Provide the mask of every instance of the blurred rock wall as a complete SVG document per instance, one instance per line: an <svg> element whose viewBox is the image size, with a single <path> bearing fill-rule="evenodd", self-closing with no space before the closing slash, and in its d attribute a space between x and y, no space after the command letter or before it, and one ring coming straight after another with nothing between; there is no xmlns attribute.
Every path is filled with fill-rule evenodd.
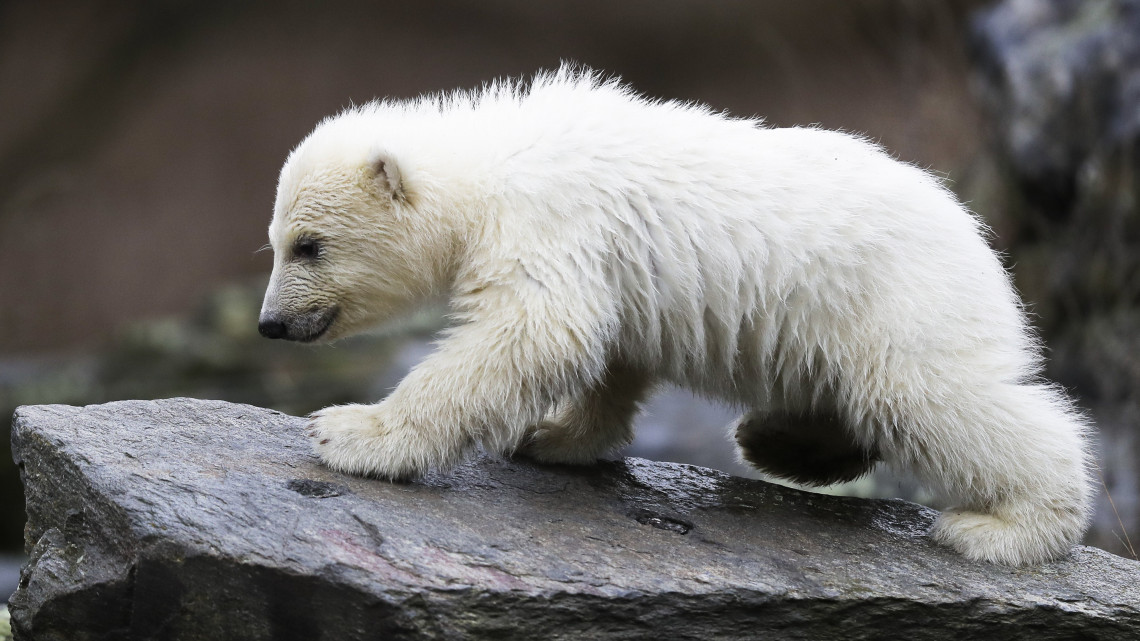
<svg viewBox="0 0 1140 641"><path fill-rule="evenodd" d="M1101 473L1116 509L1103 497L1091 543L1127 554L1127 530L1133 545L1140 545L1140 209L1140 2L1133 0L1008 0L978 15L973 31L979 93L985 105L997 179L980 201L991 205L998 240L1007 250L1020 288L1051 351L1048 376L1073 389L1093 414L1099 429Z"/></svg>
<svg viewBox="0 0 1140 641"><path fill-rule="evenodd" d="M253 252L264 244L279 164L318 120L352 103L478 85L496 77L525 75L570 59L619 75L652 96L700 100L741 115L761 114L778 125L812 124L868 133L908 160L954 174L977 145L975 113L966 88L966 61L962 38L965 11L978 1L894 0L776 2L657 0L426 0L414 2L347 0L317 4L292 0L49 0L0 4L0 281L0 353L38 353L98 345L128 320L189 311L214 287L232 278L269 272L270 256Z"/></svg>
<svg viewBox="0 0 1140 641"><path fill-rule="evenodd" d="M57 1L0 5L0 243L0 410L22 403L86 403L181 394L246 402L302 413L332 402L376 400L422 350L435 318L416 320L411 348L382 335L330 350L272 344L254 335L259 280L271 266L268 253L254 253L264 243L278 168L287 153L319 119L354 101L474 86L497 76L526 74L568 58L619 75L651 96L700 100L741 115L759 114L778 126L811 124L866 133L901 157L940 173L989 220L1052 351L1049 375L1076 389L1102 429L1105 478L1130 533L1140 532L1137 341L1136 119L1135 2L1022 0L995 5L970 24L982 0L891 0L770 2L456 0L313 3L259 0ZM673 393L651 406L635 447L640 454L734 469L723 433L725 411ZM3 433L0 444L0 547L19 547L23 502ZM923 497L904 481L880 476L848 491L866 495ZM1121 529L1105 503L1089 541L1120 553ZM981 113L970 87L972 68L986 109Z"/></svg>

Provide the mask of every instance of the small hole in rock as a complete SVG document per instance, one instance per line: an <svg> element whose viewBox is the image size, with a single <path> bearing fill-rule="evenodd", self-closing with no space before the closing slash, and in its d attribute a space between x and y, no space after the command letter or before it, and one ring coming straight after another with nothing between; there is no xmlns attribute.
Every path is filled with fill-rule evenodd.
<svg viewBox="0 0 1140 641"><path fill-rule="evenodd" d="M312 498L329 498L349 493L348 487L331 483L307 479L292 479L287 482L287 488L304 496Z"/></svg>
<svg viewBox="0 0 1140 641"><path fill-rule="evenodd" d="M694 525L692 523L682 519L661 515L648 510L639 510L632 515L635 520L642 524L649 525L656 528L674 532L684 535L693 529Z"/></svg>

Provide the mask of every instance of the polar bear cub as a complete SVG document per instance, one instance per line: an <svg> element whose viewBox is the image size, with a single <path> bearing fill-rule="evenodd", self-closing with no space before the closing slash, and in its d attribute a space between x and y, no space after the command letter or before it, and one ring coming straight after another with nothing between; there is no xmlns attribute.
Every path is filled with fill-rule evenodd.
<svg viewBox="0 0 1140 641"><path fill-rule="evenodd" d="M320 458L336 471L404 479L455 464L476 445L549 462L588 463L630 442L632 418L656 382L668 381L744 409L732 428L744 458L774 476L817 486L859 477L879 461L911 471L956 505L937 519L932 537L971 558L1009 564L1038 563L1064 554L1085 529L1091 495L1085 421L1060 389L1040 380L1041 354L1004 267L984 240L984 228L937 179L858 137L811 128L775 129L688 103L651 101L590 72L564 69L524 83L499 83L476 92L368 104L324 121L292 152L282 170L269 235L275 262L258 325L262 335L300 341L334 340L393 318L427 298L447 296L455 322L434 351L379 404L330 407L314 414L309 435Z"/></svg>

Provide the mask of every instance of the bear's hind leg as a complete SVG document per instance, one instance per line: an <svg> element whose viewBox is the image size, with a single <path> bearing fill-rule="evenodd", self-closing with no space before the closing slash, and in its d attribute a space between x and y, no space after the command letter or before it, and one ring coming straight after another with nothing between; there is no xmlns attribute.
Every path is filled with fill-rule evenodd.
<svg viewBox="0 0 1140 641"><path fill-rule="evenodd" d="M879 458L877 451L862 446L854 441L841 417L833 412L795 412L780 410L767 412L755 411L744 415L735 425L735 438L740 447L741 458L763 472L782 479L809 486L824 486L856 479L870 471Z"/></svg>
<svg viewBox="0 0 1140 641"><path fill-rule="evenodd" d="M545 463L587 464L630 443L632 439L632 421L650 387L649 381L644 375L629 368L614 365L609 368L600 384L576 398L563 400L548 417L527 432L516 453Z"/></svg>
<svg viewBox="0 0 1140 641"><path fill-rule="evenodd" d="M899 430L886 430L880 444L886 460L911 470L957 506L944 511L933 526L932 538L973 559L1012 565L1039 563L1064 555L1080 538L1087 524L1092 487L1087 470L1086 422L1059 390L1041 383L967 382L944 376L928 381L909 398L894 398L889 406Z"/></svg>

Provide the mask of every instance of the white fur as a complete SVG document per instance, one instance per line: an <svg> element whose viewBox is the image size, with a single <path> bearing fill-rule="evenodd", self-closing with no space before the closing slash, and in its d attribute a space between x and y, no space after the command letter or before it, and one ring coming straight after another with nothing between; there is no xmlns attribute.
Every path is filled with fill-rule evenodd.
<svg viewBox="0 0 1140 641"><path fill-rule="evenodd" d="M932 535L972 558L1012 564L1040 562L1064 554L1084 531L1090 496L1084 420L1059 389L1039 380L1040 354L1007 274L983 238L984 227L935 178L856 136L810 128L773 129L696 105L644 100L619 84L565 69L525 84L495 84L479 92L369 104L325 121L293 152L283 168L270 236L277 258L263 313L289 319L324 308L340 310L324 338L337 338L402 313L428 296L449 296L456 322L433 353L382 403L329 408L315 414L312 434L317 453L332 468L353 473L405 478L454 464L476 444L550 461L588 462L628 442L637 403L656 381L671 381L763 417L772 408L839 415L852 442L911 472L961 506L943 513ZM320 236L324 254L315 264L302 264L288 256L298 235Z"/></svg>

